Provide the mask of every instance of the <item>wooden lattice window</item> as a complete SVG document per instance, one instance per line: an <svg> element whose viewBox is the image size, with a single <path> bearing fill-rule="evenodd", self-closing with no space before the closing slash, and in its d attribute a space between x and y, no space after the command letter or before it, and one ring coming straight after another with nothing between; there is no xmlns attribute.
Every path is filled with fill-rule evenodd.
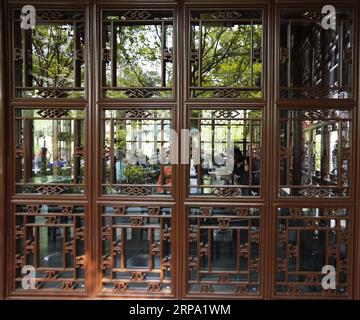
<svg viewBox="0 0 360 320"><path fill-rule="evenodd" d="M14 253L13 257L15 274L15 289L22 290L23 271L23 267L29 265L35 267L35 287L30 290L24 290L24 293L30 293L34 290L39 290L50 291L57 290L84 291L85 287L85 273L84 269L85 257L85 250L84 243L85 233L84 206L44 204L17 204L14 209L13 220L15 222L13 232L13 239L15 239Z"/></svg>
<svg viewBox="0 0 360 320"><path fill-rule="evenodd" d="M191 144L189 182L189 189L190 195L195 195L225 197L243 196L258 197L261 193L261 165L262 109L236 109L229 108L225 109L215 108L190 108L189 121Z"/></svg>
<svg viewBox="0 0 360 320"><path fill-rule="evenodd" d="M84 193L84 177L85 163L84 148L85 144L84 125L84 109L52 108L39 108L34 109L26 108L16 108L14 112L15 142L15 193L22 193L51 195L68 194L80 194Z"/></svg>
<svg viewBox="0 0 360 320"><path fill-rule="evenodd" d="M173 56L174 52L173 25L173 12L168 10L133 10L120 11L102 11L102 96L108 98L138 98L142 99L153 98L171 98L173 94Z"/></svg>
<svg viewBox="0 0 360 320"><path fill-rule="evenodd" d="M103 192L107 194L120 194L130 196L142 196L155 194L168 195L171 193L172 170L170 146L172 137L171 129L172 125L171 109L157 109L134 108L130 109L108 109L103 111Z"/></svg>
<svg viewBox="0 0 360 320"><path fill-rule="evenodd" d="M190 10L190 33L188 59L189 71L189 97L194 98L262 98L262 38L262 10L242 10L232 9L226 10L220 9L218 10Z"/></svg>
<svg viewBox="0 0 360 320"><path fill-rule="evenodd" d="M171 282L172 278L172 259L171 255L172 223L172 211L171 207L161 206L102 206L102 262L101 266L102 272L102 284L104 293L121 294L170 294L172 290Z"/></svg>
<svg viewBox="0 0 360 320"><path fill-rule="evenodd" d="M351 10L346 10L336 7L336 30L322 28L321 22L325 14L321 14L321 8L302 10L281 10L279 61L280 79L280 98L323 98L340 99L353 98L353 70L352 66L353 60L353 19Z"/></svg>
<svg viewBox="0 0 360 320"><path fill-rule="evenodd" d="M349 175L351 158L351 110L336 110L332 109L320 110L312 109L308 110L290 109L280 109L280 155L279 160L280 170L279 174L280 182L278 192L281 197L295 196L300 197L348 197L350 193L350 179Z"/></svg>
<svg viewBox="0 0 360 320"><path fill-rule="evenodd" d="M195 294L214 295L218 294L239 295L259 295L260 267L260 227L261 209L257 207L213 207L203 206L188 208L188 257L187 267L188 273L188 293Z"/></svg>
<svg viewBox="0 0 360 320"><path fill-rule="evenodd" d="M14 9L13 13L14 33L13 37L14 85L14 96L21 98L84 98L85 90L85 68L86 54L84 50L85 36L85 17L83 11L54 10L36 10L36 28L24 30L20 28L20 11Z"/></svg>
<svg viewBox="0 0 360 320"><path fill-rule="evenodd" d="M351 213L350 209L344 208L316 208L282 207L277 209L277 255L276 270L277 274L276 291L278 295L328 295L332 296L343 295L347 295L349 288L349 273L351 264L350 247ZM322 271L325 265L329 265L335 268L336 289L324 289L322 285L322 280L325 275Z"/></svg>

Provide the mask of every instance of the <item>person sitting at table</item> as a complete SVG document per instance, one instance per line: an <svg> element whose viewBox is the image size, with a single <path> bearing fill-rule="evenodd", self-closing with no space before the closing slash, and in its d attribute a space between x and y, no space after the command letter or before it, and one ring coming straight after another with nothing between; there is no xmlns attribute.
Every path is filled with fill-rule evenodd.
<svg viewBox="0 0 360 320"><path fill-rule="evenodd" d="M249 157L244 156L243 154L238 147L234 147L234 167L233 172L234 180L234 184L243 185L247 186L248 184L249 186ZM251 194L250 189L248 188L241 188L241 195L246 196L252 195Z"/></svg>

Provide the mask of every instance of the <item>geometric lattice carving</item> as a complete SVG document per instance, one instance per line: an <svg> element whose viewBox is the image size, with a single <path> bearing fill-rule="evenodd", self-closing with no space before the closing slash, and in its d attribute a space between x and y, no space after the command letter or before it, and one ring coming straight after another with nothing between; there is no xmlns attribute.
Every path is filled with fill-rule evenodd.
<svg viewBox="0 0 360 320"><path fill-rule="evenodd" d="M68 188L61 186L55 186L49 185L45 185L43 186L37 187L36 190L41 193L45 195L57 195L62 193Z"/></svg>
<svg viewBox="0 0 360 320"><path fill-rule="evenodd" d="M16 274L14 280L16 289L21 289L23 276L21 272L23 265L33 265L36 272L36 283L35 290L57 291L62 290L68 290L83 291L85 287L85 252L83 235L85 222L83 206L75 206L41 203L43 204L17 204L14 211L15 221L16 240L17 245L14 249L15 263L14 269ZM72 212L63 208L71 208ZM31 293L32 289L27 291Z"/></svg>
<svg viewBox="0 0 360 320"><path fill-rule="evenodd" d="M57 89L42 89L38 91L38 95L42 97L43 98L64 98L68 95L67 94L65 90Z"/></svg>
<svg viewBox="0 0 360 320"><path fill-rule="evenodd" d="M108 49L104 48L103 51L102 56L102 60L105 62L110 62L111 60L111 51Z"/></svg>
<svg viewBox="0 0 360 320"><path fill-rule="evenodd" d="M212 112L213 117L216 118L226 118L228 119L235 118L241 114L236 110L232 109L231 110L223 109L219 109Z"/></svg>
<svg viewBox="0 0 360 320"><path fill-rule="evenodd" d="M147 118L151 117L153 114L151 110L144 109L140 109L138 108L136 109L128 109L126 112L126 118L146 119Z"/></svg>
<svg viewBox="0 0 360 320"><path fill-rule="evenodd" d="M84 87L86 75L84 53L84 47L86 39L85 21L84 10L80 9L69 10L65 9L53 10L41 10L37 8L36 13L37 25L39 32L21 32L21 27L17 20L19 16L23 18L25 14L15 14L12 27L14 32L13 39L13 47L15 48L13 54L13 65L14 75L12 84L15 88L14 93L16 98L44 98L48 99L67 98L84 98ZM22 46L26 43L26 47Z"/></svg>
<svg viewBox="0 0 360 320"><path fill-rule="evenodd" d="M152 190L152 187L142 186L126 186L124 187L123 188L123 193L130 196L143 196L151 194Z"/></svg>
<svg viewBox="0 0 360 320"><path fill-rule="evenodd" d="M76 194L83 193L83 179L85 163L84 158L85 129L84 124L84 111L80 109L70 109L63 107L53 106L55 107L27 108L16 108L14 115L14 119L18 128L14 133L17 143L15 156L19 159L15 163L16 172L21 172L21 175L16 174L16 193L34 194L39 193L46 195L58 195L63 193L72 194ZM32 159L32 163L25 162L25 159ZM29 147L24 147L25 140Z"/></svg>
<svg viewBox="0 0 360 320"><path fill-rule="evenodd" d="M193 99L198 98L206 99L215 98L250 99L257 99L262 97L261 73L262 55L262 12L258 10L233 10L229 9L211 10L192 9L190 13L190 34L188 41L188 55L190 76L188 77L189 97ZM216 43L212 43L208 38L211 33L216 39ZM206 28L206 32L202 34L202 26ZM241 57L238 59L233 59L229 57Z"/></svg>
<svg viewBox="0 0 360 320"><path fill-rule="evenodd" d="M152 91L146 89L142 89L136 88L138 89L127 89L125 92L126 95L130 98L149 98L153 95Z"/></svg>
<svg viewBox="0 0 360 320"><path fill-rule="evenodd" d="M348 244L350 228L350 213L348 209L341 208L337 209L317 208L284 208L278 208L277 229L277 257L276 261L277 277L277 295L312 295L316 294L327 295L346 295L348 291L349 242ZM322 285L322 280L324 276L321 269L326 265L330 265L334 267L336 272L336 290L324 289Z"/></svg>
<svg viewBox="0 0 360 320"><path fill-rule="evenodd" d="M242 90L233 88L218 88L220 89L216 89L214 92L215 97L220 98L236 98L240 96L242 92Z"/></svg>
<svg viewBox="0 0 360 320"><path fill-rule="evenodd" d="M190 62L193 63L197 63L199 58L199 51L196 49L192 49L190 55Z"/></svg>
<svg viewBox="0 0 360 320"><path fill-rule="evenodd" d="M164 61L167 62L172 62L172 48L165 48L164 51Z"/></svg>
<svg viewBox="0 0 360 320"><path fill-rule="evenodd" d="M118 294L146 294L150 293L163 294L169 294L171 291L171 269L172 265L171 258L171 212L170 208L162 207L141 207L134 205L128 205L125 207L104 206L102 216L102 263L101 265L103 293Z"/></svg>
<svg viewBox="0 0 360 320"><path fill-rule="evenodd" d="M41 117L46 118L57 118L61 117L66 116L69 114L69 111L65 109L42 109L37 112Z"/></svg>
<svg viewBox="0 0 360 320"><path fill-rule="evenodd" d="M192 207L188 209L189 230L187 235L188 239L188 249L189 253L188 262L188 285L190 294L215 294L240 295L259 294L260 248L259 240L260 208L251 208L253 212L248 211L245 215L246 208L232 207ZM212 213L204 215L204 211ZM244 215L239 216L240 210ZM243 289L239 290L240 285Z"/></svg>
<svg viewBox="0 0 360 320"><path fill-rule="evenodd" d="M103 167L103 192L109 194L119 194L129 196L147 196L153 194L171 194L172 169L169 156L167 152L171 142L171 135L167 133L172 126L171 109L159 109L140 107L141 108L109 109L104 112L103 125L103 134L102 145L103 161L109 164ZM140 134L136 128L140 125L145 130L144 134ZM165 133L159 136L158 129L163 128ZM154 156L154 151L158 156L157 160ZM134 149L135 144L139 146ZM154 150L154 140L156 145Z"/></svg>
<svg viewBox="0 0 360 320"><path fill-rule="evenodd" d="M145 20L151 17L151 13L147 11L143 10L130 10L128 11L122 15L122 18L126 20Z"/></svg>
<svg viewBox="0 0 360 320"><path fill-rule="evenodd" d="M233 10L218 10L211 14L211 17L215 19L232 19L239 18L241 15L241 13L237 11Z"/></svg>
<svg viewBox="0 0 360 320"><path fill-rule="evenodd" d="M42 10L36 12L37 19L42 20L59 20L63 18L64 16L64 14L59 11L55 10Z"/></svg>
<svg viewBox="0 0 360 320"><path fill-rule="evenodd" d="M351 68L352 58L352 49L354 45L353 28L352 20L353 13L351 9L344 10L341 15L341 25L336 23L336 31L325 35L326 41L323 41L324 34L321 23L327 13L322 13L320 9L294 10L290 10L283 9L280 14L281 18L280 46L279 51L280 97L289 99L296 98L316 98L339 99L350 99L353 95L353 80ZM293 21L296 21L297 27L293 27ZM326 71L322 66L327 65ZM308 52L312 52L311 56ZM298 45L301 43L305 45Z"/></svg>

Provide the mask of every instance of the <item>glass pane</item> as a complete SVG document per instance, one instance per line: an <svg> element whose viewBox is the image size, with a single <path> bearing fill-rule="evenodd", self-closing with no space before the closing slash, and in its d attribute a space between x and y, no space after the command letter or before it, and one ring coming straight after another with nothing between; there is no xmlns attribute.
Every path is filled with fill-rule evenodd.
<svg viewBox="0 0 360 320"><path fill-rule="evenodd" d="M204 98L208 97L223 98L258 98L262 96L261 90L262 84L262 12L249 10L232 10L196 11L191 12L190 66L190 97L195 98Z"/></svg>
<svg viewBox="0 0 360 320"><path fill-rule="evenodd" d="M190 126L191 150L189 186L190 194L197 195L215 195L219 197L246 196L260 196L261 162L261 109L191 109L189 118Z"/></svg>
<svg viewBox="0 0 360 320"><path fill-rule="evenodd" d="M127 294L171 293L171 276L172 272L171 249L171 208L157 206L141 207L135 206L104 206L102 210L102 283L104 292Z"/></svg>
<svg viewBox="0 0 360 320"><path fill-rule="evenodd" d="M84 180L84 115L82 110L56 109L45 108L47 109L17 109L15 114L16 128L16 170L17 192L24 193L38 193L49 194L72 193L82 193Z"/></svg>
<svg viewBox="0 0 360 320"><path fill-rule="evenodd" d="M126 240L125 244L126 248L126 268L145 268L149 267L149 248L148 231L142 228L134 229L126 228Z"/></svg>
<svg viewBox="0 0 360 320"><path fill-rule="evenodd" d="M284 208L278 208L277 233L277 239L278 243L277 252L277 293L281 295L289 294L294 295L318 294L329 295L342 295L347 294L348 288L348 275L350 266L349 257L349 251L350 228L349 224L350 214L349 209L343 208L334 209L324 208ZM336 288L328 289L323 287L322 282L325 275L322 271L325 266L332 269L335 273Z"/></svg>
<svg viewBox="0 0 360 320"><path fill-rule="evenodd" d="M279 175L280 179L279 196L336 197L344 197L349 196L350 192L349 175L350 166L351 124L351 112L348 110L304 110L288 109L280 111L280 170Z"/></svg>
<svg viewBox="0 0 360 320"><path fill-rule="evenodd" d="M70 12L50 11L43 11L37 10L37 17L35 29L20 29L20 12L15 10L14 15L15 21L14 25L15 31L14 37L15 47L15 76L16 96L21 97L44 98L75 98L84 97L85 65L84 43L85 39L84 16L82 12Z"/></svg>
<svg viewBox="0 0 360 320"><path fill-rule="evenodd" d="M233 270L236 266L236 259L237 259L236 255L237 245L236 247L237 240L236 233L232 230L217 230L215 229L210 235L212 239L209 241L212 241L211 263L213 270Z"/></svg>
<svg viewBox="0 0 360 320"><path fill-rule="evenodd" d="M105 97L112 98L167 98L172 96L173 76L172 58L173 56L173 29L172 12L168 11L138 10L130 10L125 12L114 11L107 11L103 12L103 21L102 25L103 39L103 93Z"/></svg>
<svg viewBox="0 0 360 320"><path fill-rule="evenodd" d="M52 267L57 268L63 267L63 241L64 237L62 228L50 227L49 228L45 227L39 227L39 244L40 246L39 251L40 255L40 259L39 263L40 267Z"/></svg>
<svg viewBox="0 0 360 320"><path fill-rule="evenodd" d="M353 54L352 56L353 39L352 12L336 8L336 30L322 28L321 22L325 14L321 14L321 8L300 11L296 10L281 11L280 42L280 97L285 98L320 98L318 97L336 99L353 97L352 78L352 66Z"/></svg>
<svg viewBox="0 0 360 320"><path fill-rule="evenodd" d="M188 249L189 293L240 295L259 294L259 279L260 257L259 253L260 227L260 208L231 207L192 207L188 209L188 221L189 225L188 234Z"/></svg>
<svg viewBox="0 0 360 320"><path fill-rule="evenodd" d="M104 138L103 142L104 146L103 169L103 192L108 193L132 195L141 195L162 194L167 195L171 193L172 174L170 142L172 135L171 131L172 127L171 112L169 109L130 109L128 110L106 110L104 114Z"/></svg>
<svg viewBox="0 0 360 320"><path fill-rule="evenodd" d="M15 219L16 241L15 255L16 263L16 270L15 283L16 289L21 289L23 276L22 271L23 266L28 265L35 267L36 277L35 290L84 290L85 286L85 258L84 237L85 228L84 213L84 207L80 206L55 204L44 204L34 203L30 205L24 204L16 204L14 212Z"/></svg>

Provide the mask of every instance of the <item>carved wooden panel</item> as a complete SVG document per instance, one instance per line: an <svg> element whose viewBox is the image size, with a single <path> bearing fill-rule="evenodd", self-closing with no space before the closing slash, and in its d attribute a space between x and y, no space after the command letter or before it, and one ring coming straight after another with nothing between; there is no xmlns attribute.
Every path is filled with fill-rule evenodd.
<svg viewBox="0 0 360 320"><path fill-rule="evenodd" d="M34 290L53 291L59 291L67 290L76 291L85 289L85 249L84 245L85 241L85 232L84 207L77 205L59 205L39 203L30 205L22 204L16 205L14 209L13 218L15 225L13 226L15 251L13 257L15 268L15 277L14 279L15 289L23 289L30 293ZM35 268L34 288L27 289L23 288L22 281L25 274L21 273L24 266L31 266Z"/></svg>
<svg viewBox="0 0 360 320"><path fill-rule="evenodd" d="M277 246L276 269L277 276L276 285L276 291L278 295L297 295L304 296L308 295L329 296L348 295L349 285L349 275L352 257L349 251L351 239L350 235L351 223L351 214L349 209L345 208L317 208L283 207L277 209ZM322 280L327 273L322 273L322 268L327 265L333 267L335 271L335 288L331 288L327 289L323 287Z"/></svg>
<svg viewBox="0 0 360 320"><path fill-rule="evenodd" d="M243 207L213 207L203 206L188 208L188 259L187 266L188 276L187 291L192 294L217 295L257 295L260 291L259 283L260 275L260 229L261 209L255 207L251 208Z"/></svg>
<svg viewBox="0 0 360 320"><path fill-rule="evenodd" d="M170 207L156 206L136 206L119 205L115 206L102 206L102 234L101 266L103 293L120 294L170 294L172 290L172 275L173 271L172 254L172 215Z"/></svg>

